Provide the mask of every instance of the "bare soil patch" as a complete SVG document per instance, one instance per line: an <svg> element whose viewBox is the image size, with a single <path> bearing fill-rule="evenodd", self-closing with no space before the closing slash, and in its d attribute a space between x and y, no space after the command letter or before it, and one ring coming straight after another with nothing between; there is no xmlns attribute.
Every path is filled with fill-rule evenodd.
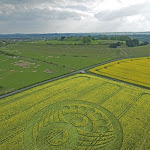
<svg viewBox="0 0 150 150"><path fill-rule="evenodd" d="M52 74L54 72L50 71L52 70L46 69L42 72L44 72L48 74Z"/></svg>
<svg viewBox="0 0 150 150"><path fill-rule="evenodd" d="M27 62L29 61L20 60L19 61L14 63L15 66L19 66L23 68L28 68L32 65L35 65L35 63Z"/></svg>

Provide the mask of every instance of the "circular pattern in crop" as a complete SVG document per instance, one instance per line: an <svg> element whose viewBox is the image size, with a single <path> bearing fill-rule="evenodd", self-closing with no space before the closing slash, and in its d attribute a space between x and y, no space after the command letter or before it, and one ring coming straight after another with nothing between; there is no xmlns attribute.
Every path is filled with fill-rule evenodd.
<svg viewBox="0 0 150 150"><path fill-rule="evenodd" d="M34 149L46 150L48 149L53 150L62 149L60 150L73 149L104 149L108 150L113 149L119 150L122 144L123 135L122 134L122 129L120 124L113 114L104 108L95 104L88 102L76 100L73 101L71 100L69 101L65 101L52 104L48 106L44 109L39 112L35 115L33 117L29 122L26 127L24 133L24 146L26 150L36 150Z"/></svg>
<svg viewBox="0 0 150 150"><path fill-rule="evenodd" d="M60 145L61 145L65 143L68 139L68 132L62 128L54 128L48 133L48 137L47 137L49 144L53 145L57 145L55 146Z"/></svg>
<svg viewBox="0 0 150 150"><path fill-rule="evenodd" d="M76 126L74 127L78 127L85 126L88 122L88 118L87 117L82 115L83 114L77 114L72 116L71 121L72 125Z"/></svg>

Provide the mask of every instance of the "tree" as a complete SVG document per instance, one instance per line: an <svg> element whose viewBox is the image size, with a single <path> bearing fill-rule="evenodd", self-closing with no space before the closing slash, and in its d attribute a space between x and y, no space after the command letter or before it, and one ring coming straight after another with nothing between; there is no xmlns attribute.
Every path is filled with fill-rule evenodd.
<svg viewBox="0 0 150 150"><path fill-rule="evenodd" d="M134 39L132 40L128 40L127 39L126 44L128 47L132 47L139 46L139 40L138 39Z"/></svg>
<svg viewBox="0 0 150 150"><path fill-rule="evenodd" d="M124 41L131 40L131 38L127 36L114 36L110 37L110 40L115 40Z"/></svg>
<svg viewBox="0 0 150 150"><path fill-rule="evenodd" d="M90 44L91 42L91 38L89 37L84 37L82 41L84 44Z"/></svg>
<svg viewBox="0 0 150 150"><path fill-rule="evenodd" d="M126 44L128 47L133 47L133 45L132 40L128 40L127 39Z"/></svg>
<svg viewBox="0 0 150 150"><path fill-rule="evenodd" d="M89 35L88 36L91 40L91 35Z"/></svg>
<svg viewBox="0 0 150 150"><path fill-rule="evenodd" d="M111 48L117 48L117 44L116 43L112 43L108 46Z"/></svg>
<svg viewBox="0 0 150 150"><path fill-rule="evenodd" d="M146 42L141 43L140 46L148 45L150 43L146 41Z"/></svg>
<svg viewBox="0 0 150 150"><path fill-rule="evenodd" d="M135 46L139 46L139 40L137 39L133 39L133 42Z"/></svg>
<svg viewBox="0 0 150 150"><path fill-rule="evenodd" d="M108 46L111 48L117 48L117 47L122 45L122 43L120 42L116 42L118 43L112 43Z"/></svg>
<svg viewBox="0 0 150 150"><path fill-rule="evenodd" d="M119 35L118 40L122 41L131 40L131 38L127 36L120 36Z"/></svg>
<svg viewBox="0 0 150 150"><path fill-rule="evenodd" d="M109 40L109 37L107 36L102 36L104 37L99 37L100 40Z"/></svg>
<svg viewBox="0 0 150 150"><path fill-rule="evenodd" d="M117 42L116 44L117 46L121 46L123 44L121 42Z"/></svg>
<svg viewBox="0 0 150 150"><path fill-rule="evenodd" d="M62 42L65 38L65 36L62 36L61 39Z"/></svg>
<svg viewBox="0 0 150 150"><path fill-rule="evenodd" d="M95 37L92 37L92 40L95 40Z"/></svg>

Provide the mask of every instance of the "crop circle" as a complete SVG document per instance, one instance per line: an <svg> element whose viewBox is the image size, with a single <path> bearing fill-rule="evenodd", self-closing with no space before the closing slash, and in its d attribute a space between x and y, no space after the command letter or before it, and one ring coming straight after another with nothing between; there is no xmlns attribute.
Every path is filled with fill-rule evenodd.
<svg viewBox="0 0 150 150"><path fill-rule="evenodd" d="M39 112L35 115L33 117L28 123L25 129L24 134L24 146L26 150L30 150L39 149L43 150L50 149L50 150L59 149L63 150L68 149L98 149L105 148L106 150L113 149L119 150L121 148L123 136L122 129L120 124L113 114L104 108L95 104L89 102L76 100L75 101L69 100L71 101L65 101L53 104L48 106L44 109Z"/></svg>
<svg viewBox="0 0 150 150"><path fill-rule="evenodd" d="M72 126L73 125L77 127L85 126L88 122L88 118L87 117L80 114L76 114L78 115L74 115L71 119Z"/></svg>
<svg viewBox="0 0 150 150"><path fill-rule="evenodd" d="M64 131L63 128L54 128L53 130L49 132L47 139L48 139L49 144L54 145L61 145L67 141L68 139L68 133L65 129Z"/></svg>

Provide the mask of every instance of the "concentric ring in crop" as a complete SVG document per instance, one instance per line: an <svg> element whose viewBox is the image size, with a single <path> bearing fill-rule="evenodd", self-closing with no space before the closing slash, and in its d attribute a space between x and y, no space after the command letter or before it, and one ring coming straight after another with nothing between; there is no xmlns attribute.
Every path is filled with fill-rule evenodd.
<svg viewBox="0 0 150 150"><path fill-rule="evenodd" d="M45 108L34 115L27 125L24 132L24 146L26 150L32 150L39 149L43 150L50 149L52 150L57 149L65 150L66 149L88 149L86 148L99 149L104 148L107 150L114 149L119 150L122 144L123 135L121 126L119 122L111 112L102 107L90 102L83 101L77 100L71 101L66 101L58 102L50 105Z"/></svg>

